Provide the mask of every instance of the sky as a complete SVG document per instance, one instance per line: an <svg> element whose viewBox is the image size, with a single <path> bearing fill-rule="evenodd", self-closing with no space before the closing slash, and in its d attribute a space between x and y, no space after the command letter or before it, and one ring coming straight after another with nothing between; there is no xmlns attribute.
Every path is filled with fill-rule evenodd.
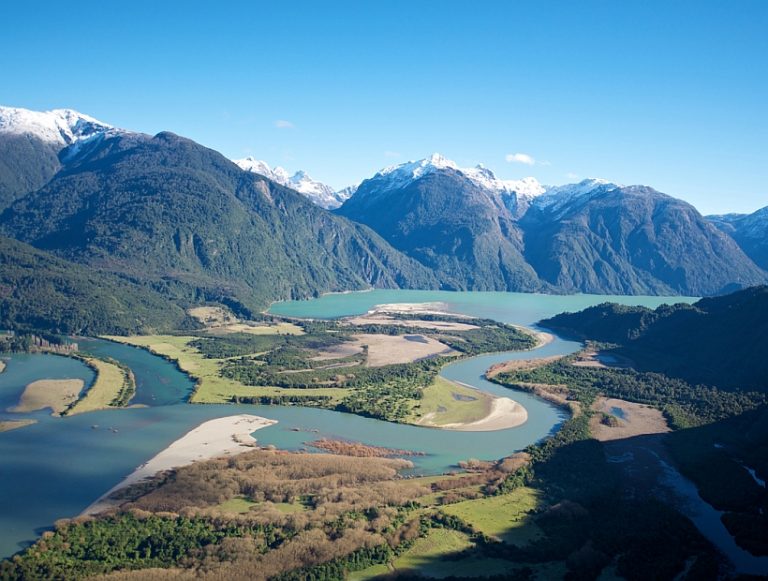
<svg viewBox="0 0 768 581"><path fill-rule="evenodd" d="M143 1L117 2L12 0L3 4L0 40L0 104L39 110L70 107L113 125L152 134L165 130L189 137L232 158L253 156L292 171L300 169L337 188L357 183L384 167L439 152L465 167L482 163L507 180L533 176L546 184L563 184L594 176L625 184L644 184L693 203L703 213L750 212L768 204L768 2L760 0L708 1L661 0L460 2L456 1L254 2Z"/></svg>

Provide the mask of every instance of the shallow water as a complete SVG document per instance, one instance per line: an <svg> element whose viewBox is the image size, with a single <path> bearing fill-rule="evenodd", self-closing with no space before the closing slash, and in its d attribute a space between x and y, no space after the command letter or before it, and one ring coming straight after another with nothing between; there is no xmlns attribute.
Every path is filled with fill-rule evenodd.
<svg viewBox="0 0 768 581"><path fill-rule="evenodd" d="M442 371L444 376L499 395L511 396L528 409L528 421L520 427L494 432L456 432L389 423L331 411L305 408L238 405L191 405L183 403L192 389L192 382L169 362L142 349L99 340L78 340L82 350L118 359L134 370L138 391L132 403L142 403L150 407L96 412L65 418L51 417L46 411L33 414L11 414L3 411L15 403L28 382L44 378L82 378L90 385L94 373L80 362L52 355L11 355L6 371L0 374L0 419L35 417L38 424L0 434L0 457L4 458L0 475L0 557L11 555L24 547L57 519L76 515L134 469L200 423L215 418L244 412L275 419L280 423L254 433L259 442L289 449L301 449L307 442L320 437L343 438L386 447L423 451L427 456L413 458L417 473L440 473L466 458L496 459L522 449L551 433L563 420L562 412L543 400L489 383L481 377L489 365L506 360L531 358L533 351L487 355L451 364ZM325 318L364 313L376 304L400 302L445 302L455 312L526 325L565 310L575 310L604 301L611 297L581 295L574 297L496 293L449 293L414 291L377 291L327 296L317 300L273 305L273 311L294 316ZM536 357L573 352L578 343L558 339L534 352ZM622 303L654 306L666 301L657 297L621 297Z"/></svg>

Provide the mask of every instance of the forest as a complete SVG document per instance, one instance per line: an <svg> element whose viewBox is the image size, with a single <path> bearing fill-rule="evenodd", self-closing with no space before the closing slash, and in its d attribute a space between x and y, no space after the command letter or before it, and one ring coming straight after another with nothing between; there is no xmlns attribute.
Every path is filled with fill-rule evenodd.
<svg viewBox="0 0 768 581"><path fill-rule="evenodd" d="M594 394L601 393L607 396L651 405L662 410L672 426L676 428L688 428L731 417L755 408L768 402L767 394L758 392L733 392L710 386L692 385L682 380L668 377L661 373L639 372L629 369L577 367L571 364L571 358L564 358L536 368L499 374L494 381L526 390L530 389L529 384L567 385L571 394Z"/></svg>
<svg viewBox="0 0 768 581"><path fill-rule="evenodd" d="M657 372L694 384L714 385L723 390L736 391L768 391L768 360L765 356L768 350L768 286L757 286L727 295L702 299L694 304L664 305L654 310L606 303L575 313L564 313L540 322L543 326L585 339L615 344L614 351L631 359L638 371Z"/></svg>

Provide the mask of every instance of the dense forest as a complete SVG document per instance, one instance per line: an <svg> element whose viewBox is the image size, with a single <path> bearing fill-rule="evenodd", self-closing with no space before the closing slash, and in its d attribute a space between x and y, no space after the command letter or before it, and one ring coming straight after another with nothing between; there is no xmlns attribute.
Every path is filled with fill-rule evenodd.
<svg viewBox="0 0 768 581"><path fill-rule="evenodd" d="M728 418L756 408L768 401L766 394L761 392L732 392L711 386L693 385L679 379L671 378L659 373L639 372L629 369L575 367L568 357L533 369L525 369L497 375L493 380L506 385L513 385L520 389L529 390L530 386L538 384L567 386L571 394L598 394L651 405L662 410L674 428L684 428L696 426Z"/></svg>
<svg viewBox="0 0 768 581"><path fill-rule="evenodd" d="M592 340L617 344L615 351L630 358L638 370L661 373L694 384L714 385L722 389L737 391L768 391L768 312L768 286L758 286L724 296L702 299L693 305L681 304L660 307L655 310L639 307L629 307L607 303L586 309L578 313L565 313L540 322L543 326Z"/></svg>
<svg viewBox="0 0 768 581"><path fill-rule="evenodd" d="M147 333L189 327L194 324L180 306L171 302L160 292L153 288L126 278L71 263L11 239L0 236L0 329L25 330L40 330L52 333L83 335Z"/></svg>

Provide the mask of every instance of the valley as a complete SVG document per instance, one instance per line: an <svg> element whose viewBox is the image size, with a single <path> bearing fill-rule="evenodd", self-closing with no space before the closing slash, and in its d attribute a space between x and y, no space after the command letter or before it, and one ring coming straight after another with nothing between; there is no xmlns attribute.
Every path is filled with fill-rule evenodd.
<svg viewBox="0 0 768 581"><path fill-rule="evenodd" d="M257 445L265 454L286 453L268 450L276 445L277 451L298 451L297 463L312 449L307 447L313 441L327 442L322 448L337 450L341 454L353 453L352 450L363 449L358 445L345 448L331 442L365 442L367 445L384 445L390 452L383 451L384 454L400 455L407 463L396 469L407 474L438 474L447 470L467 470L437 478L433 476L395 480L392 494L416 495L411 500L396 500L392 497L384 502L394 510L395 521L403 527L398 535L404 535L401 541L394 537L383 545L379 545L383 530L375 528L382 525L364 525L367 534L372 534L373 538L363 535L360 539L368 538L362 545L346 534L337 541L331 541L327 555L339 555L328 561L301 561L299 567L309 567L308 571L360 571L354 574L355 578L366 578L391 570L421 571L422 573L440 575L445 569L439 563L449 556L454 560L459 570L470 576L473 568L480 567L490 576L495 571L508 576L511 569L518 570L520 575L548 576L554 572L574 568L576 563L561 561L549 549L543 561L543 557L535 552L536 539L546 538L549 547L558 534L539 515L551 512L558 504L556 499L563 493L561 488L565 482L555 485L560 492L554 494L549 488L565 474L574 470L572 462L584 462L590 472L594 472L599 464L590 446L579 444L590 429L581 419L594 419L604 412L588 412L593 396L590 387L599 376L584 376L582 387L571 379L565 380L570 389L576 389L567 399L578 403L580 412L569 402L570 412L566 415L536 397L525 394L527 380L541 383L562 383L562 379L550 379L554 371L547 371L540 379L529 379L530 373L543 373L540 369L560 369L557 373L564 373L565 368L552 368L553 365L562 365L562 357L578 347L578 344L568 344L557 337L550 343L540 344L533 351L508 352L498 355L483 355L451 363L440 372L436 382L451 386L445 395L437 396L426 387L422 402L438 408L452 401L478 407L482 399L471 400L473 393L470 389L453 387L465 383L483 390L480 393L503 398L507 394L527 408L529 419L523 426L494 432L457 432L411 427L402 424L395 431L383 430L386 425L394 428L399 425L364 418L357 419L365 423L360 425L361 431L355 431L354 416L344 415L344 422L328 418L327 421L317 414L338 413L297 407L221 404L212 403L231 400L233 384L225 382L219 373L225 362L255 355L249 351L256 343L252 341L277 341L278 337L288 341L281 341L280 345L296 345L290 341L303 341L303 345L318 340L312 334L317 333L317 327L306 327L307 323L298 319L289 325L284 323L271 328L273 335L264 335L270 329L268 322L254 325L254 333L242 333L244 323L228 320L227 325L234 325L233 329L223 330L215 327L197 336L176 335L120 339L118 340L143 346L163 356L167 361L160 360L175 375L179 375L173 366L190 375L186 381L187 387L178 392L178 396L192 400L200 394L214 398L207 405L172 404L172 400L157 408L160 396L156 389L163 384L155 383L154 394L142 393L142 386L147 384L141 366L131 366L136 373L136 402L149 401L149 407L107 412L94 412L61 419L51 418L45 420L48 428L54 428L60 439L65 433L61 429L78 430L73 423L60 429L49 422L72 422L79 418L96 418L99 413L110 413L109 426L114 429L115 444L122 438L131 437L133 450L140 441L155 441L157 436L152 436L151 440L144 439L162 426L166 432L174 424L177 430L184 425L190 426L179 435L195 426L189 423L204 417L230 417L236 413L254 414L277 421L273 427L262 428L256 435ZM339 317L337 310L342 304L348 310L342 314L351 317L352 335L358 331L357 325L383 325L382 331L401 333L402 336L413 332L412 325L428 325L419 329L420 332L446 333L447 324L452 335L460 335L481 328L477 319L448 320L449 317L435 313L435 303L445 303L443 299L452 298L452 312L478 317L479 312L495 304L496 313L506 313L506 320L529 326L542 312L562 309L570 301L593 301L593 305L601 300L601 297L541 297L537 302L530 300L535 297L520 295L520 298L507 294L485 295L483 298L476 293L422 293L431 313L422 315L408 307L404 316L399 308L400 313L383 312L382 309L369 309L366 305L386 298L388 303L415 303L413 293L403 293L400 297L388 291L389 294L361 293L356 295L329 295L318 301L274 306L274 310L316 309L315 314ZM211 500L196 500L188 495L180 496L173 489L175 478L157 480L157 484L142 484L126 496L122 495L120 502L142 494L134 502L136 507L124 512L130 504L111 517L99 517L91 524L91 521L75 521L65 526L59 525L58 531L48 538L55 548L60 541L69 543L66 534L76 534L78 538L104 523L109 529L100 529L104 532L111 530L120 535L127 525L140 532L144 526L166 526L157 508L151 508L141 502L150 502L159 492L150 493L146 501L140 500L157 485L168 500L162 501L163 511L179 511L181 506L166 503L172 500L196 507L191 513L189 508L183 510L187 521L177 521L177 525L200 527L210 519L220 505L230 521L234 513L244 522L270 523L271 530L282 530L284 534L296 526L286 515L305 514L311 520L317 512L319 499L298 501L289 497L271 497L269 501L254 500L254 493L236 489L225 494L222 488L213 505L208 504ZM143 350L113 342L84 342L84 349L102 356L108 353L118 361L127 362L124 355L129 352L134 361L146 361L152 369L159 358ZM331 508L327 506L322 510L329 515L321 518L316 525L311 525L308 531L294 538L291 532L285 542L290 538L291 550L296 555L306 534L306 542L325 542L319 534L324 527L322 518L331 518L336 513L327 512ZM486 370L499 362L509 361L510 359L528 360L532 363L507 366L509 370L494 378L495 384L481 379ZM220 558L212 555L209 567L225 566L228 575L236 576L248 570L252 576L254 566L244 556L236 561L236 565L213 565ZM715 557L696 541L681 546L682 551L694 551L688 555L699 555L696 562L711 568L716 561L707 561ZM571 366L573 373L609 373L597 389L610 395L605 382L611 373L627 373L627 370ZM278 571L297 566L294 562L279 559L280 551L270 552L268 561L259 561L259 567L278 567ZM130 567L178 565L175 561L159 557L149 561L135 561ZM105 484L100 493L95 493L89 498L82 496L80 502L73 498L68 503L82 503L79 508L70 511L69 517L79 513L110 485ZM293 389L302 393L305 389L315 390L311 395L317 395L317 390L340 390L339 401L343 401L344 387L273 388L282 394L282 390ZM142 424L159 412L163 418L160 425L155 418L150 425L157 426L147 433L146 428L137 430L136 420L145 417ZM315 325L322 323L322 328L338 334L338 325L342 323L332 320L315 319ZM79 455L99 453L93 446L96 441L81 440ZM464 412L453 410L444 412L448 421L457 418L472 422L472 414L462 417ZM184 477L184 482L204 481L205 464L201 459L193 470L202 470L200 477ZM666 534L690 536L681 520ZM700 408L692 408L685 417L710 417L712 412ZM226 529L200 529L223 540L231 534ZM545 438L551 427L570 415L553 438ZM117 483L131 468L129 462L121 462L123 473L112 477L112 482ZM3 375L8 372L16 372L13 358L10 360L10 367L0 377L0 394L5 392L2 388ZM571 468L550 468L549 463L566 461ZM70 570L70 575L81 576L85 571L104 571L103 569ZM619 561L617 566L626 573L632 561ZM198 346L190 347L194 340L208 339L200 351ZM336 353L344 359L361 356L359 350L352 354ZM260 391L265 388L240 384L238 390L256 389ZM526 471L529 461L535 468L533 480ZM420 430L418 437L408 433L398 434L399 430ZM623 391L620 397L636 400L638 396ZM363 508L368 493L361 489L359 492ZM32 425L15 431L20 435L36 426ZM514 436L531 439L514 444ZM99 442L105 453L110 447L108 442ZM311 455L320 458L324 455L316 448ZM514 393L498 383L514 385ZM627 506L627 510L649 510L649 507L643 508ZM160 575L160 572L145 571L143 575ZM576 481L570 480L566 490L582 478L580 475ZM237 457L250 458L248 455L256 452L245 452ZM378 506L383 502L377 495L373 501ZM587 510L603 511L599 504ZM207 358L202 353L215 353L217 357ZM555 424L542 424L546 416ZM570 500L572 494L580 495L588 491L567 493ZM482 450L485 456L477 459L477 450ZM339 297L347 297L350 300L339 304ZM367 422L375 422L377 427L373 431ZM356 520L346 520L347 526L353 526ZM316 343L315 348L327 349L327 346ZM510 515L497 523L500 514ZM505 458L501 464L494 463L494 459ZM366 311L372 311L372 314L362 317L360 315ZM600 478L608 478L613 468ZM515 454L525 448L526 455ZM461 331L451 328L451 325L458 325ZM427 486L420 491L419 486L423 482ZM35 559L33 551L26 559ZM461 557L453 557L453 553L461 552ZM48 566L57 567L55 559ZM415 532L407 534L406 529L409 527ZM30 435L27 446L35 439ZM89 424L79 423L84 430ZM48 470L49 459L43 461ZM399 506L413 506L413 508L395 508ZM397 530L388 525L386 531ZM648 299L649 304L660 299ZM386 325L395 319L396 325ZM238 507L235 513L228 507ZM653 520L647 524L653 530ZM329 458L344 458L344 456L330 456ZM150 472L139 472L137 477ZM517 374L526 374L519 380ZM25 494L34 493L34 487ZM131 524L130 518L139 518ZM632 442L632 438L619 442ZM134 461L134 467L142 462ZM667 415L674 419L677 414ZM534 445L538 440L544 444ZM47 443L41 451L49 448ZM658 512L661 506L652 509ZM332 395L333 391L322 395ZM93 473L88 478L92 482ZM262 515L252 521L257 514ZM522 489L519 483L526 484ZM520 547L512 550L507 547ZM206 387L206 378L210 382ZM554 479L550 485L548 479ZM372 552L373 547L380 547ZM95 566L96 562L86 567Z"/></svg>
<svg viewBox="0 0 768 581"><path fill-rule="evenodd" d="M768 80L768 1L518 2L197 2L67 3L5 2L0 59L0 581L754 581L768 578Z"/></svg>

